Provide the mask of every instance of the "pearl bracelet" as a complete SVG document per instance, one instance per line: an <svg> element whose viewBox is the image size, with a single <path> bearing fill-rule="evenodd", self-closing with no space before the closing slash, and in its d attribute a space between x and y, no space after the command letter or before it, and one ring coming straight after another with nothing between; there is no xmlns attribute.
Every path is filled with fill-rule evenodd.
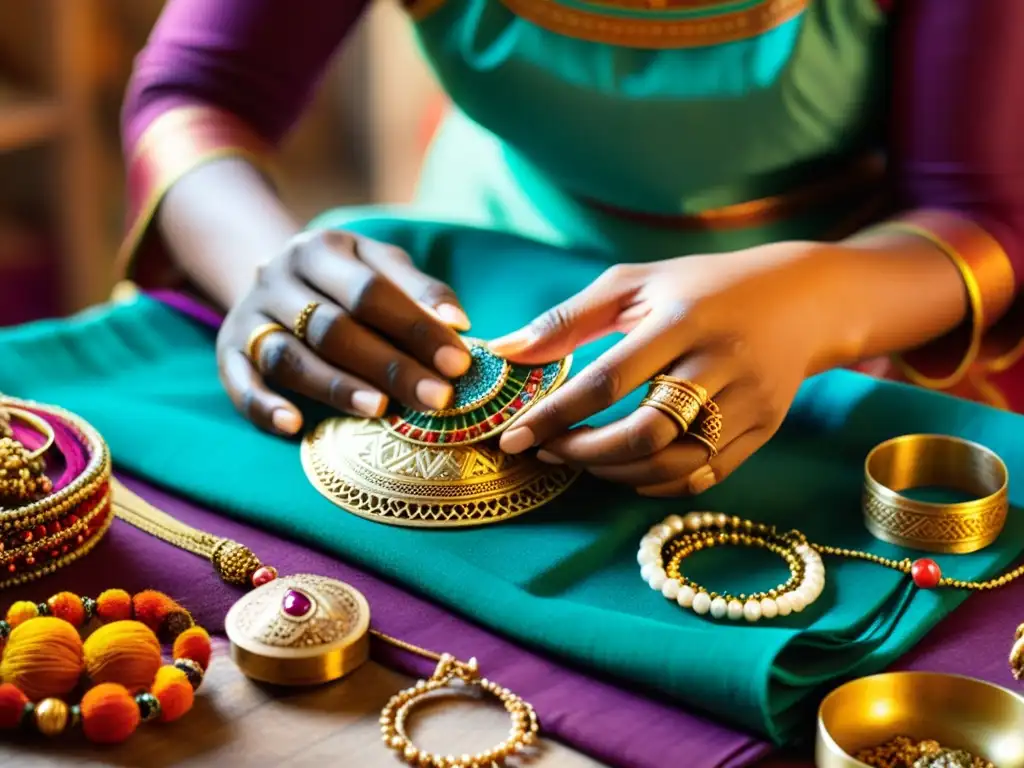
<svg viewBox="0 0 1024 768"><path fill-rule="evenodd" d="M800 612L819 597L825 585L825 571L821 556L798 530L779 534L774 527L721 513L693 512L683 517L672 515L650 529L640 543L637 560L641 567L641 578L667 599L675 601L679 606L716 619L757 621ZM764 592L734 595L713 592L681 574L680 565L686 557L700 550L724 545L764 548L782 557L789 567L791 575L788 581Z"/></svg>

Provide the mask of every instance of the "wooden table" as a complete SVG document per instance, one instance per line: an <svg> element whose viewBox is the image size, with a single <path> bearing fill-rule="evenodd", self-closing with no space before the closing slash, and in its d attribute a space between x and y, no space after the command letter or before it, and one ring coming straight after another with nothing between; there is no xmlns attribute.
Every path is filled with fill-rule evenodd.
<svg viewBox="0 0 1024 768"><path fill-rule="evenodd" d="M18 743L0 742L0 767L25 768L43 766L122 766L126 768L162 768L166 766L215 766L219 768L344 766L354 768L399 768L404 765L381 742L378 720L380 709L393 694L412 683L410 679L371 661L342 682L311 689L285 692L256 684L244 678L226 656L226 647L218 643L215 657L192 712L175 724L146 724L125 744L111 748L94 747L78 737L46 743L36 739ZM414 738L423 747L447 754L473 753L490 747L507 737L508 719L501 707L455 696L424 705L412 725ZM543 741L524 768L601 768L603 764L552 741ZM770 768L796 767L795 763L774 762Z"/></svg>

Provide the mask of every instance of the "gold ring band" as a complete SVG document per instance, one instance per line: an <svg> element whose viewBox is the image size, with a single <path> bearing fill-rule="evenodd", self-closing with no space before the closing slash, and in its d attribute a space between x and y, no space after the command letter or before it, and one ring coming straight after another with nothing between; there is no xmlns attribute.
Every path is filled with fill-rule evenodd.
<svg viewBox="0 0 1024 768"><path fill-rule="evenodd" d="M869 453L865 462L864 494L862 507L866 526L876 538L900 546L936 553L968 553L982 549L994 541L1003 529L1008 511L1008 471L1003 461L992 451L976 443L950 436L918 434L898 437L879 444ZM903 494L906 490L925 487L953 489L972 496L969 500L950 503L919 501Z"/></svg>
<svg viewBox="0 0 1024 768"><path fill-rule="evenodd" d="M304 343L308 342L306 338L311 317L321 304L317 301L309 301L297 315L293 328L294 335Z"/></svg>
<svg viewBox="0 0 1024 768"><path fill-rule="evenodd" d="M255 365L259 365L259 353L261 344L268 336L278 332L287 332L285 328L277 323L265 323L256 327L250 334L245 345L244 351L249 360Z"/></svg>
<svg viewBox="0 0 1024 768"><path fill-rule="evenodd" d="M682 433L687 433L700 414L701 410L707 402L707 392L703 387L684 380L662 375L658 375L652 380L647 393L639 405L651 407L668 415L679 427Z"/></svg>
<svg viewBox="0 0 1024 768"><path fill-rule="evenodd" d="M20 408L8 406L4 408L10 419L15 419L29 426L45 438L44 443L39 447L32 451L28 455L30 459L36 459L44 455L53 445L55 441L55 433L53 427L44 419L29 411Z"/></svg>

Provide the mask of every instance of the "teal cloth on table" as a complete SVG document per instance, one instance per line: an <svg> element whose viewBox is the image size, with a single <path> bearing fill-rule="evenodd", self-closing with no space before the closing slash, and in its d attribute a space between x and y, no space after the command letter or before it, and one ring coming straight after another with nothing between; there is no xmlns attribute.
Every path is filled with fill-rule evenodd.
<svg viewBox="0 0 1024 768"><path fill-rule="evenodd" d="M784 743L807 733L816 697L836 679L876 672L901 654L968 595L954 590L917 591L902 574L875 565L826 557L828 584L819 602L801 614L751 625L715 622L681 609L654 592L640 579L635 553L645 529L669 513L711 509L802 530L814 541L899 557L913 555L872 539L863 526L859 509L863 459L873 444L912 431L946 433L979 441L1001 454L1014 474L1024 469L1024 417L847 372L832 372L806 382L781 433L727 481L697 499L651 500L586 477L553 504L507 523L467 530L402 529L370 522L340 510L314 490L303 474L297 444L258 432L236 413L218 382L213 332L144 297L126 304L104 306L66 320L41 322L0 332L0 391L67 407L93 422L107 438L118 466L239 518L317 547L402 583L486 626L599 674L650 690ZM360 222L349 227L407 248L431 272L450 281L462 298L478 336L488 337L511 330L591 281L606 267L606 260L485 231L380 220ZM781 562L760 551L725 548L693 558L693 575L717 590L752 591L776 584L783 573ZM936 558L947 575L979 580L998 572L1020 553L1024 520L1014 511L998 543L977 554ZM575 371L611 343L612 339L581 349ZM605 421L636 405L636 394L595 421ZM1022 493L1011 484L1011 502L1020 506Z"/></svg>

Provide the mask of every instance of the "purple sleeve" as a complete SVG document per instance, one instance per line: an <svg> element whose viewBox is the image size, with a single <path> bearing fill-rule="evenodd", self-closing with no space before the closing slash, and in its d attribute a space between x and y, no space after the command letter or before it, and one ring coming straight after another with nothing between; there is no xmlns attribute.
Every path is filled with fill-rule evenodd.
<svg viewBox="0 0 1024 768"><path fill-rule="evenodd" d="M168 0L147 44L137 60L123 110L124 145L129 153L149 124L163 112L182 105L200 103L220 108L235 115L271 144L279 141L300 115L335 49L361 14L366 0Z"/></svg>
<svg viewBox="0 0 1024 768"><path fill-rule="evenodd" d="M970 218L997 240L1013 265L1018 291L1024 275L1024 46L1024 0L896 0L892 3L895 27L893 43L892 161L901 204L905 208L944 209Z"/></svg>

